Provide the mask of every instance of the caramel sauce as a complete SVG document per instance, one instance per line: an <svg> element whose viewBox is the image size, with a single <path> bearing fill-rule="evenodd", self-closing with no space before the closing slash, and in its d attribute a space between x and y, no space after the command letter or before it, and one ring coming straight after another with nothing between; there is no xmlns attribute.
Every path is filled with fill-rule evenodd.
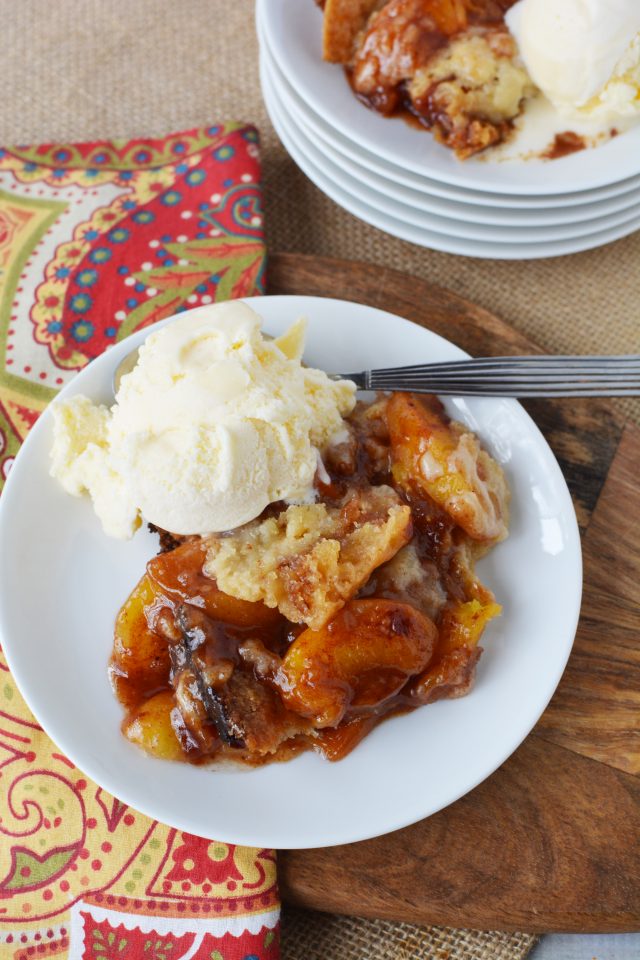
<svg viewBox="0 0 640 960"><path fill-rule="evenodd" d="M580 151L586 149L587 145L585 138L571 131L567 131L556 134L553 143L540 155L545 159L558 159Z"/></svg>
<svg viewBox="0 0 640 960"><path fill-rule="evenodd" d="M406 84L402 82L392 87L378 87L373 95L367 95L357 90L354 84L353 70L345 66L344 73L354 95L364 106L377 112L386 117L399 118L415 129L428 130L433 125L427 113L416 111L406 89Z"/></svg>

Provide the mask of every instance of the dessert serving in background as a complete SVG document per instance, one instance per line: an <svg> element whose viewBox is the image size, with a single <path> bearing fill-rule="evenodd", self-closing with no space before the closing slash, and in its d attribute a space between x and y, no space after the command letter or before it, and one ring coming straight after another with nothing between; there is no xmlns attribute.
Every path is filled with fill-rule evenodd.
<svg viewBox="0 0 640 960"><path fill-rule="evenodd" d="M508 135L526 97L536 92L518 56L516 44L504 24L504 13L513 0L487 0L470 3L456 0L327 0L324 15L324 59L347 65L352 87L357 96L385 116L404 111L431 130L438 140L464 158L503 141Z"/></svg>
<svg viewBox="0 0 640 960"><path fill-rule="evenodd" d="M323 58L345 66L353 92L365 103L385 116L400 115L431 130L435 138L464 159L510 139L529 103L545 95L562 116L576 120L587 118L602 121L596 140L619 132L611 125L627 123L640 116L640 6L633 0L521 0L514 4L514 0L324 0ZM589 145L587 139L571 138L569 129L560 134L573 150Z"/></svg>
<svg viewBox="0 0 640 960"><path fill-rule="evenodd" d="M437 398L394 393L356 404L354 385L302 365L303 323L273 342L262 337L259 317L242 302L198 309L148 337L135 369L123 378L111 411L78 396L57 405L52 471L71 493L89 492L107 533L129 537L143 518L159 530L161 548L118 614L110 671L114 691L125 708L124 734L155 757L197 762L234 759L253 765L288 758L311 746L332 761L345 756L380 720L441 698L465 695L473 683L483 628L501 609L473 572L476 559L508 535L508 492L503 472L470 431L448 418Z"/></svg>

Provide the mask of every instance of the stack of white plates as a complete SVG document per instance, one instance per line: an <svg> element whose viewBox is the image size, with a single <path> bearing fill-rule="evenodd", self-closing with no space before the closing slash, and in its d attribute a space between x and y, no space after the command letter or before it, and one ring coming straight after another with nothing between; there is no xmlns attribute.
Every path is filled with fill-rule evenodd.
<svg viewBox="0 0 640 960"><path fill-rule="evenodd" d="M556 160L523 159L532 144L541 148L552 140L550 109L531 108L510 154L504 151L461 162L427 132L408 125L400 118L387 119L364 107L354 96L340 67L322 61L322 12L312 0L257 0L257 23L261 54L261 83L266 106L282 143L303 172L327 195L357 217L393 235L431 249L470 256L503 259L530 259L563 255L598 247L640 229L640 124L599 145Z"/></svg>

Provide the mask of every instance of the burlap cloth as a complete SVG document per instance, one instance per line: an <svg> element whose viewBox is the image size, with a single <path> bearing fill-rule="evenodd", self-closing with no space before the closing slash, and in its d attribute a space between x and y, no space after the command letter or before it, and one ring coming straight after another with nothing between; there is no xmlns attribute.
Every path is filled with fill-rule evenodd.
<svg viewBox="0 0 640 960"><path fill-rule="evenodd" d="M256 122L262 133L268 241L270 249L362 259L405 270L448 287L504 317L552 352L640 352L640 233L596 251L558 259L524 263L474 260L428 251L390 237L354 219L323 196L294 165L280 145L268 121L260 95L252 0L4 0L0 0L1 47L0 64L0 144L162 134L219 119L244 119ZM535 939L531 936L436 929L291 911L284 916L284 960L381 960L387 958L450 960L518 960L527 954ZM635 400L619 401L630 415L640 422L640 403Z"/></svg>

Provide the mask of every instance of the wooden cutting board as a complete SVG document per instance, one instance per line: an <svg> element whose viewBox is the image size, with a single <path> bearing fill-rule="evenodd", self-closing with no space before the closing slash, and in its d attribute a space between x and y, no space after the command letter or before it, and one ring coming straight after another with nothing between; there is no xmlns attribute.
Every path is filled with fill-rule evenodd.
<svg viewBox="0 0 640 960"><path fill-rule="evenodd" d="M640 431L607 402L566 400L525 403L560 461L574 499L583 536L585 587L581 620L571 659L555 696L531 735L502 767L475 790L445 810L406 829L370 841L326 849L280 852L279 871L283 898L289 903L337 913L482 929L594 932L640 930L640 449ZM268 292L328 296L357 301L394 312L439 333L476 356L541 352L536 346L502 320L449 291L401 273L371 265L286 254L270 257Z"/></svg>

